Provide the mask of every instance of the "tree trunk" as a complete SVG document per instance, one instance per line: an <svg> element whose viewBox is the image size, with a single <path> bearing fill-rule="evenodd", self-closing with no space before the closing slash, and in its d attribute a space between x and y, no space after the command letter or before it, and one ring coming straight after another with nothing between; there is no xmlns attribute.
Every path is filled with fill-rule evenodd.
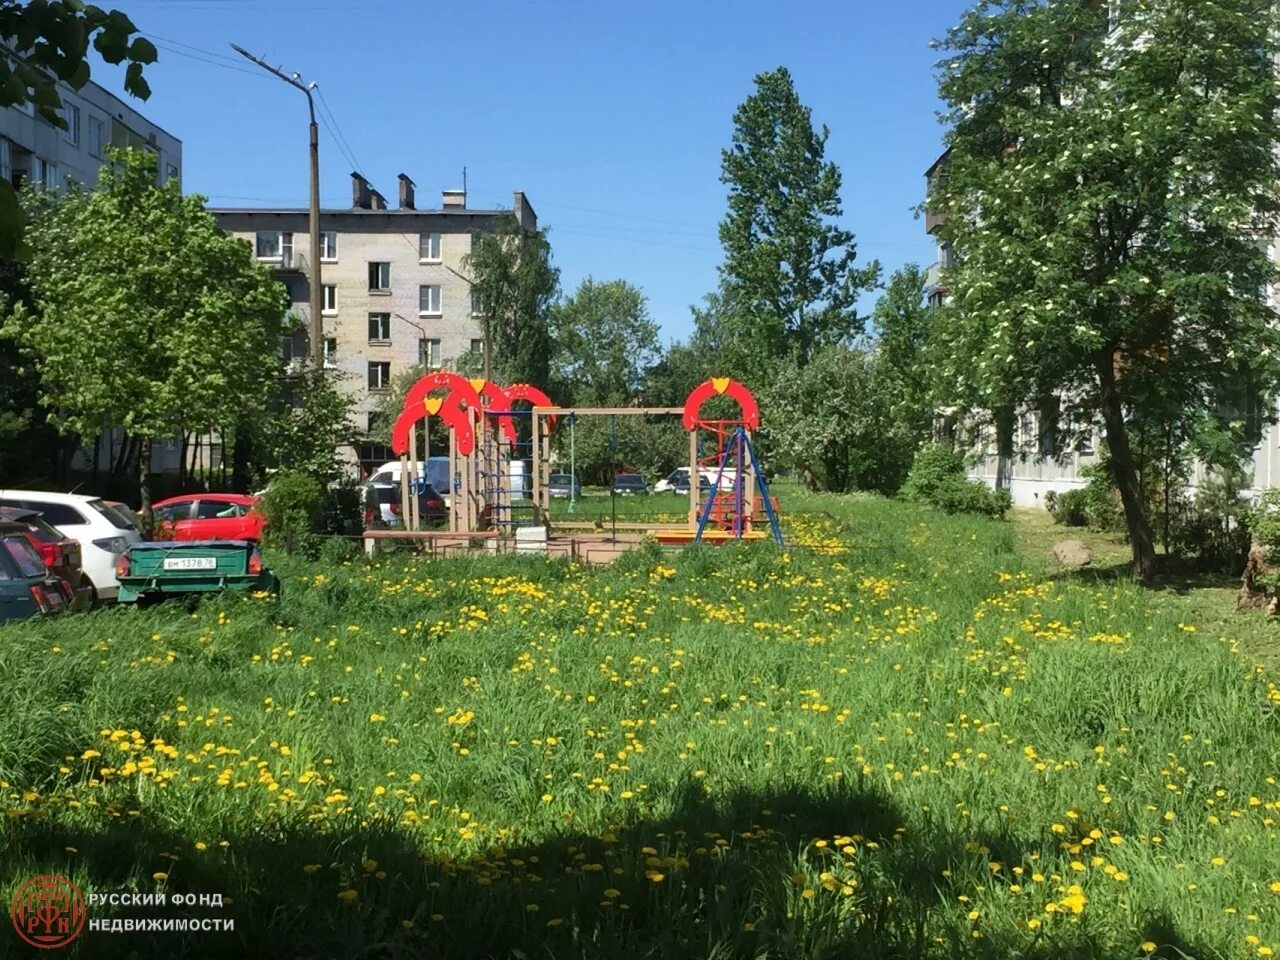
<svg viewBox="0 0 1280 960"><path fill-rule="evenodd" d="M189 445L192 434L184 430L180 429L179 434L180 439L178 465L178 475L177 482L179 492L185 492L188 474L187 465L187 457Z"/></svg>
<svg viewBox="0 0 1280 960"><path fill-rule="evenodd" d="M252 482L250 475L250 460L251 454L248 431L237 424L233 441L231 487L236 493L248 493Z"/></svg>
<svg viewBox="0 0 1280 960"><path fill-rule="evenodd" d="M153 528L153 520L150 483L152 441L151 437L141 437L139 441L138 472L140 507L140 516L142 524L142 534L145 539L151 539Z"/></svg>
<svg viewBox="0 0 1280 960"><path fill-rule="evenodd" d="M995 486L997 490L1011 490L1014 414L1011 407L1001 406L995 414L997 461Z"/></svg>
<svg viewBox="0 0 1280 960"><path fill-rule="evenodd" d="M1131 543L1134 575L1145 584L1153 583L1156 574L1154 544L1150 524L1144 512L1139 476L1128 441L1120 397L1115 387L1114 362L1109 352L1098 363L1101 406L1113 479L1120 493Z"/></svg>

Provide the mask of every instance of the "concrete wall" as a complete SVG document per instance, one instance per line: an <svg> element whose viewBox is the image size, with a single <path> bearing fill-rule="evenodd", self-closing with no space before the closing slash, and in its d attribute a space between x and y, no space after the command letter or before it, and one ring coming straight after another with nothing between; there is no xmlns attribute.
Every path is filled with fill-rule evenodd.
<svg viewBox="0 0 1280 960"><path fill-rule="evenodd" d="M89 186L96 186L100 167L105 163L105 146L111 144L148 150L157 157L158 170L162 181L182 176L182 144L179 140L145 118L126 101L95 84L89 83L78 92L60 84L59 93L63 100L65 115L74 117L78 111L78 131L57 129L34 113L29 114L15 107L0 109L0 136L9 142L11 154L10 179L17 184L34 174L36 158L57 164L57 187L70 179Z"/></svg>

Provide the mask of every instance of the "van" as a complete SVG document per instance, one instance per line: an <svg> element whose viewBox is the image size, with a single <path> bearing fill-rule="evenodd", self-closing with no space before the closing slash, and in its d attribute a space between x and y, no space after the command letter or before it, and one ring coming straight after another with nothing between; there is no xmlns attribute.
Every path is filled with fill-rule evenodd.
<svg viewBox="0 0 1280 960"><path fill-rule="evenodd" d="M425 464L420 460L418 466L420 478L425 478L428 485L441 494L448 505L451 501L452 481L449 470L449 456L429 457ZM401 479L401 461L394 461L383 464L374 471L365 483L374 485L399 484Z"/></svg>

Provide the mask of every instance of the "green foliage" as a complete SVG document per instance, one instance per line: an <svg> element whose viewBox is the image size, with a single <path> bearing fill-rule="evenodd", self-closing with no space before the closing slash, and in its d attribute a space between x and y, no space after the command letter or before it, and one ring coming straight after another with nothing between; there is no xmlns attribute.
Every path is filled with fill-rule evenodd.
<svg viewBox="0 0 1280 960"><path fill-rule="evenodd" d="M325 502L325 490L315 477L305 473L285 470L275 474L261 498L261 506L265 519L264 540L269 544L278 546L298 541L318 531Z"/></svg>
<svg viewBox="0 0 1280 960"><path fill-rule="evenodd" d="M553 346L550 333L549 314L559 288L559 270L552 265L551 250L545 231L524 230L513 214L499 215L492 232L478 231L473 234L471 251L462 261L472 277L472 292L483 311L483 322L490 345L493 381L506 384L524 382L543 387L549 382Z"/></svg>
<svg viewBox="0 0 1280 960"><path fill-rule="evenodd" d="M1045 506L1057 524L1072 527L1086 527L1089 523L1087 504L1088 495L1084 489L1073 489L1062 492L1050 491L1044 495Z"/></svg>
<svg viewBox="0 0 1280 960"><path fill-rule="evenodd" d="M639 472L647 478L650 487L678 466L688 464L688 435L675 417L616 416L602 415L578 417L571 430L569 421L562 419L553 440L559 468L569 471L571 438L577 475L581 484L610 484L616 466L617 472Z"/></svg>
<svg viewBox="0 0 1280 960"><path fill-rule="evenodd" d="M144 152L109 150L112 165L103 169L97 191L72 190L61 196L35 190L26 196L33 213L28 235L34 250L26 269L31 302L15 301L0 330L1 335L16 341L40 372L40 403L59 430L94 437L107 420L143 441L140 477L143 515L149 512L147 481L150 440L187 431L209 432L230 426L236 411L261 409L275 376L280 325L286 301L284 288L249 253L246 243L221 231L200 196L184 196L176 179L157 186L155 159Z"/></svg>
<svg viewBox="0 0 1280 960"><path fill-rule="evenodd" d="M1246 513L1247 522L1255 541L1270 552L1272 556L1280 556L1280 488L1271 488L1266 490L1258 497L1257 501Z"/></svg>
<svg viewBox="0 0 1280 960"><path fill-rule="evenodd" d="M1238 467L1209 474L1200 484L1194 499L1184 499L1174 512L1170 540L1170 551L1200 571L1226 573L1238 575L1244 567L1251 542L1251 531L1249 527L1249 502L1240 492L1247 482L1246 473Z"/></svg>
<svg viewBox="0 0 1280 960"><path fill-rule="evenodd" d="M991 409L1054 395L1071 397L1082 422L1103 416L1115 482L1128 506L1135 564L1145 576L1155 563L1151 529L1127 433L1136 425L1187 422L1198 411L1233 404L1267 411L1280 383L1280 330L1265 293L1277 274L1267 248L1255 238L1275 235L1280 198L1280 94L1274 64L1276 9L1247 0L1134 0L1125 4L1116 33L1107 35L1108 4L1064 0L980 0L947 35L939 89L949 108L949 155L928 203L948 216L939 234L954 244L957 260L946 281L954 302L940 313L935 364L949 401L961 406Z"/></svg>
<svg viewBox="0 0 1280 960"><path fill-rule="evenodd" d="M658 326L649 315L646 299L640 290L622 279L598 283L588 276L570 297L555 306L551 312L551 336L556 348L550 381L553 399L562 404L605 406L624 405L639 394L644 384L645 372L659 357Z"/></svg>
<svg viewBox="0 0 1280 960"><path fill-rule="evenodd" d="M921 448L916 454L901 493L904 498L933 506L949 514L972 513L1003 519L1013 504L1008 490L993 490L981 481L971 480L966 476L964 457L950 445L942 443L931 443Z"/></svg>
<svg viewBox="0 0 1280 960"><path fill-rule="evenodd" d="M735 110L732 145L722 152L721 181L728 185L728 210L718 232L726 254L721 271L721 337L734 362L734 374L762 385L771 381L775 362L784 358L803 368L822 347L845 344L864 327L856 309L857 297L874 286L879 276L878 262L857 268L854 235L835 224L842 215L840 200L841 175L837 165L824 159L828 128L814 129L809 108L800 103L788 69L781 67L755 76L755 91Z"/></svg>
<svg viewBox="0 0 1280 960"><path fill-rule="evenodd" d="M321 509L318 523L319 531L323 534L341 536L351 536L360 532L362 523L362 492L360 484L353 479L345 477L330 485L326 492Z"/></svg>
<svg viewBox="0 0 1280 960"><path fill-rule="evenodd" d="M150 95L150 88L143 75L143 67L157 61L159 55L150 40L136 35L137 28L125 14L72 0L32 0L26 3L6 0L0 4L0 37L5 37L5 47L0 59L0 107L19 107L29 102L40 117L62 130L67 128L57 84L63 83L78 92L90 79L89 45L108 65L127 63L123 86L128 93L145 101ZM0 180L0 257L13 257L29 253L22 237L24 218L10 180Z"/></svg>
<svg viewBox="0 0 1280 960"><path fill-rule="evenodd" d="M257 482L263 482L272 470L282 469L307 474L325 485L335 481L342 472L340 449L355 443L356 427L351 421L351 400L341 388L338 374L330 370L310 368L299 376L280 379L266 413L256 413L240 422L236 429L244 432L252 447L253 472Z"/></svg>
<svg viewBox="0 0 1280 960"><path fill-rule="evenodd" d="M810 364L800 369L790 364L760 399L770 414L766 420L767 435L777 466L795 468L813 487L841 492L853 489L871 490L891 495L900 488L922 435L893 411L899 397L889 376L882 376L879 361L858 350L841 347L827 347L817 353Z"/></svg>

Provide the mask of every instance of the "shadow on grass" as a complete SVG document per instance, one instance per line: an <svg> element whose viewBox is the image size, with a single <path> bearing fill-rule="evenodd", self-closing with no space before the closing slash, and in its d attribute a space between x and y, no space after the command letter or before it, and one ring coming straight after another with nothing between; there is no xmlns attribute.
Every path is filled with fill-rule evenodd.
<svg viewBox="0 0 1280 960"><path fill-rule="evenodd" d="M1169 560L1165 555L1157 555L1157 574L1155 580L1144 586L1155 592L1167 591L1185 596L1195 590L1206 589L1238 589L1240 584L1240 573L1198 571ZM1060 569L1049 575L1047 579L1060 582L1082 583L1092 585L1124 582L1129 583L1141 583L1135 579L1132 562L1125 561L1073 569ZM1240 561L1240 571L1244 570L1244 562Z"/></svg>
<svg viewBox="0 0 1280 960"><path fill-rule="evenodd" d="M84 933L64 956L141 960L175 957L370 958L772 958L1054 958L1121 956L1137 950L1097 941L1087 925L1056 921L1051 935L1031 941L1004 918L978 939L955 896L989 880L983 858L1011 865L1028 861L1014 837L955 837L928 827L915 834L891 802L853 787L810 792L743 793L711 799L690 784L666 815L592 836L571 830L536 843L510 845L465 861L431 854L432 820L409 832L391 827L317 829L308 824L261 824L248 833L225 824L230 846L194 853L195 837L139 816L100 829L64 828L34 819L17 826L9 852L11 879L22 880L28 872L68 872L101 893L136 889L137 876L147 877L145 892L224 894L234 901L225 907L91 907L90 918L198 916L234 918L233 933ZM1206 956L1162 919L1144 937L1192 956ZM19 945L11 930L0 936L0 956ZM855 853L840 853L848 838ZM169 874L152 886L155 871Z"/></svg>

